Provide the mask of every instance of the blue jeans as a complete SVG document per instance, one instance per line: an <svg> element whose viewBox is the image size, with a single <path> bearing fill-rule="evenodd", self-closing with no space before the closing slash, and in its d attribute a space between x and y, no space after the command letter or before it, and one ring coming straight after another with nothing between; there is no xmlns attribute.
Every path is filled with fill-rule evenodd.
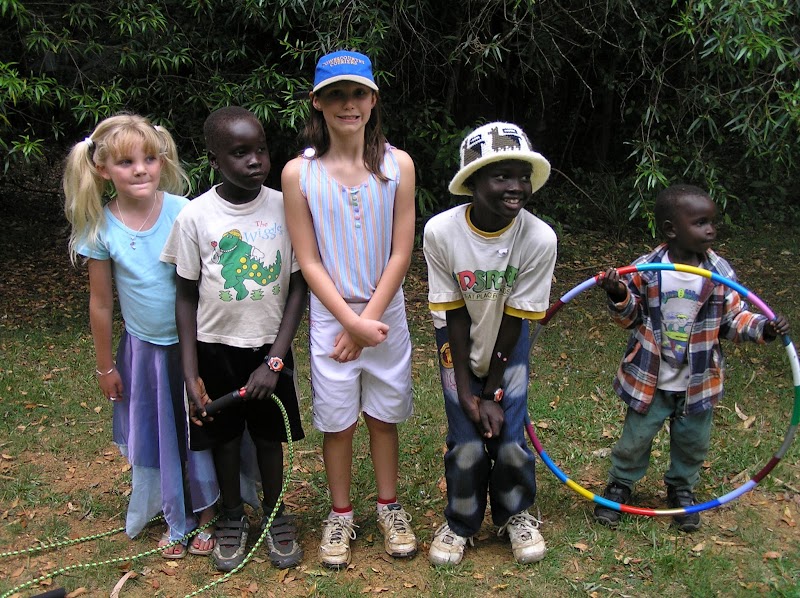
<svg viewBox="0 0 800 598"><path fill-rule="evenodd" d="M491 502L492 522L501 527L512 516L530 507L534 502L536 493L535 456L528 446L525 437L525 425L528 420L527 409L527 392L529 373L529 343L528 322L524 320L519 339L510 356L503 380L504 396L502 403L505 420L499 436L486 440L477 427L465 414L458 399L446 328L436 329L436 340L440 358L440 372L446 413L448 421L447 448L444 460L447 489L447 504L444 514L451 529L460 536L471 537L479 531L483 520L488 498ZM479 396L484 381L472 375L471 380L472 391Z"/></svg>
<svg viewBox="0 0 800 598"><path fill-rule="evenodd" d="M664 477L665 483L678 489L693 489L699 479L699 472L709 450L713 409L709 409L693 415L685 415L685 393L656 390L651 407L645 415L628 408L621 437L612 449L611 458L612 466L609 473L609 481L624 485L630 488L645 475L649 463L653 440L668 417L670 421L670 466Z"/></svg>

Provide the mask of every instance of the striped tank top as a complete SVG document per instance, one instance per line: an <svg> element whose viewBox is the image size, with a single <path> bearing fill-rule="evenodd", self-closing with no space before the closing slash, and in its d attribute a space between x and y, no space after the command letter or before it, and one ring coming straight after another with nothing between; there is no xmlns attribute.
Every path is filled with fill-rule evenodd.
<svg viewBox="0 0 800 598"><path fill-rule="evenodd" d="M300 170L300 188L308 203L312 218L322 263L341 296L348 302L367 302L372 297L390 257L395 195L400 176L399 165L389 145L380 170L389 180L385 182L370 174L367 180L358 186L346 187L330 176L319 159L306 157L311 151L306 150L304 162Z"/></svg>

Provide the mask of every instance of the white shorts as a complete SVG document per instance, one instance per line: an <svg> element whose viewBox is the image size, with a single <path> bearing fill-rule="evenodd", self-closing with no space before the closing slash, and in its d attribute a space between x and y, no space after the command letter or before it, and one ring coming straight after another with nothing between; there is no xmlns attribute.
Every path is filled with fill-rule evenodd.
<svg viewBox="0 0 800 598"><path fill-rule="evenodd" d="M405 310L404 296L401 288L387 308L381 320L391 327L387 338L377 346L364 348L358 359L342 364L329 357L336 336L343 327L312 293L310 300L310 322L309 327L313 420L313 425L322 432L341 432L356 422L361 411L378 420L388 423L401 423L413 414L413 403L411 381L411 346ZM361 313L367 304L349 304L355 313Z"/></svg>

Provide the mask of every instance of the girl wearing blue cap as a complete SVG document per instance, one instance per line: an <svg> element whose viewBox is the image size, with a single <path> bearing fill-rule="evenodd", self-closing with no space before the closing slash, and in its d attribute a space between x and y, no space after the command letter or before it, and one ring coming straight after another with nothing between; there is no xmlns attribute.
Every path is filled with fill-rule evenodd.
<svg viewBox="0 0 800 598"><path fill-rule="evenodd" d="M295 253L312 293L310 304L310 338L313 423L324 434L323 457L333 506L323 525L323 536L319 551L322 564L335 569L346 567L351 559L350 540L356 537L350 494L354 434L361 412L368 429L378 497L377 520L385 539L385 550L394 557L410 557L417 553L417 542L410 525L411 517L397 501L398 451L397 424L409 418L413 411L411 384L411 348L401 284L410 264L415 224L414 202L415 170L409 154L387 144L381 128L378 91L368 56L352 51L337 51L319 59L310 96L312 108L304 133L307 149L287 164L281 175L287 221Z"/></svg>

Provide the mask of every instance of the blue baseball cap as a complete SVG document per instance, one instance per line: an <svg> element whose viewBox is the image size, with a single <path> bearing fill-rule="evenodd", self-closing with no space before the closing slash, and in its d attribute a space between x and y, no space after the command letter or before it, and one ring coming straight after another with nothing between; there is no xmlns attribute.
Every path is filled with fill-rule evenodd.
<svg viewBox="0 0 800 598"><path fill-rule="evenodd" d="M376 91L379 90L374 80L371 61L366 55L353 51L341 50L326 55L319 59L315 72L314 86L311 92L316 92L322 87L338 81L353 81L364 85Z"/></svg>

